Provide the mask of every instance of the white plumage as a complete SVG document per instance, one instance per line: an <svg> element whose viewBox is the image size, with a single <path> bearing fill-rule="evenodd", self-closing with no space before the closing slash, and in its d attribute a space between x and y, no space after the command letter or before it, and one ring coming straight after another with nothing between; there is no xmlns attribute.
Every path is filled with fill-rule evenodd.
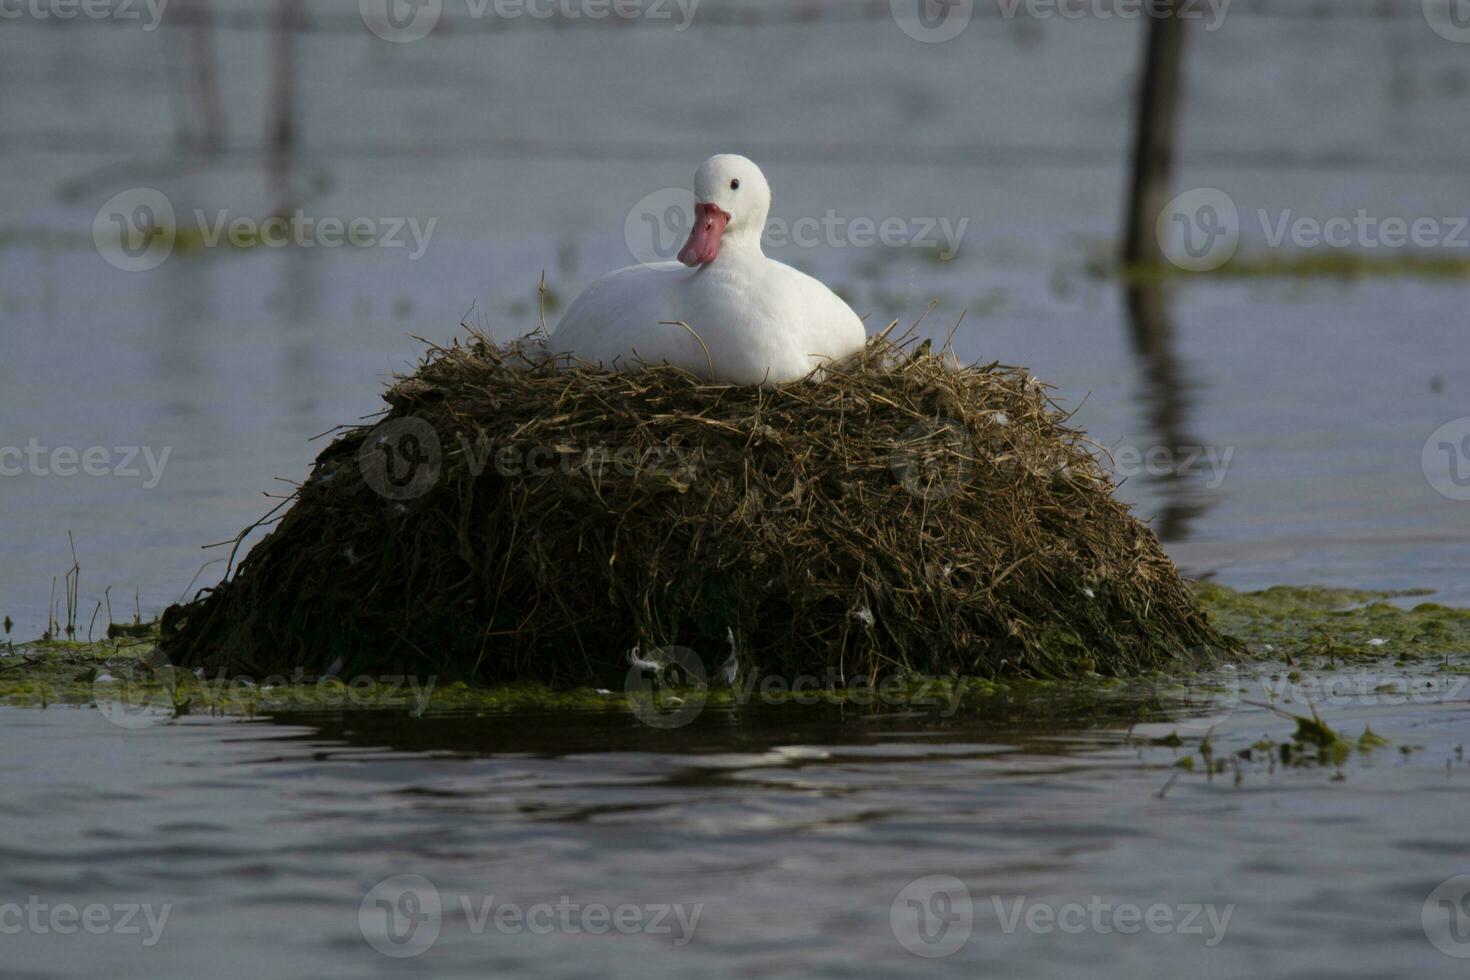
<svg viewBox="0 0 1470 980"><path fill-rule="evenodd" d="M739 384L778 384L798 380L818 368L856 353L867 342L863 324L851 308L820 281L763 255L760 238L770 209L770 189L758 166L743 156L717 155L700 166L695 179L696 223L679 261L624 267L592 283L571 305L550 338L549 349L614 370L636 370L643 363L668 363L720 382Z"/></svg>

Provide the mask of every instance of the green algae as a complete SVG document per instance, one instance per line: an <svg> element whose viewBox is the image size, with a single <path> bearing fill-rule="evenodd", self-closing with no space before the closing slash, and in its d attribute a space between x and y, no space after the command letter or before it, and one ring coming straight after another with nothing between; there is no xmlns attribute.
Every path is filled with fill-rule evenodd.
<svg viewBox="0 0 1470 980"><path fill-rule="evenodd" d="M1378 735L1372 731L1371 726L1365 725L1363 733L1356 741L1356 747L1361 752L1370 751L1374 748L1386 746L1390 741Z"/></svg>
<svg viewBox="0 0 1470 980"><path fill-rule="evenodd" d="M1344 664L1393 659L1408 663L1470 654L1470 611L1426 602L1406 608L1393 602L1431 594L1424 591L1378 592L1310 587L1277 587L1257 592L1238 592L1215 584L1197 584L1194 588L1214 627L1244 642L1255 657L1283 661L1289 665L1304 662L1328 669Z"/></svg>
<svg viewBox="0 0 1470 980"><path fill-rule="evenodd" d="M92 643L55 640L14 645L0 660L0 705L97 705L121 698L171 715L212 714L231 716L322 711L393 710L415 715L439 712L573 711L638 712L639 690L554 687L540 682L473 684L398 676L344 677L297 672L260 678L206 674L169 665L156 653L156 628L114 630L108 639ZM1285 586L1247 594L1209 583L1194 587L1213 627L1244 642L1248 653L1243 665L1276 702L1268 682L1286 681L1292 692L1348 666L1414 667L1414 677L1372 682L1367 690L1386 697L1411 695L1410 687L1424 679L1470 674L1470 611L1424 602L1405 609L1407 598L1425 595ZM959 713L994 712L997 705L1035 704L1054 721L1064 716L1096 720L1184 700L1239 699L1241 679L1177 672L1128 679L1094 676L1069 681L892 675L861 685L839 685L831 678L809 678L807 684L769 677L741 677L734 683L687 690L665 685L663 711L697 698L698 707L728 708L746 705L821 705L880 713L926 712L944 717ZM1298 732L1284 745L1315 749L1326 759L1337 758L1343 746L1365 751L1383 743L1371 730L1353 742L1329 730L1313 709L1309 716L1294 715ZM1185 743L1177 733L1146 742L1155 747L1183 748ZM1202 751L1207 769L1219 769L1207 736ZM1281 744L1271 749L1280 762Z"/></svg>
<svg viewBox="0 0 1470 980"><path fill-rule="evenodd" d="M1205 271L1188 270L1167 262L1117 268L1108 258L1095 258L1089 269L1097 279L1114 272L1127 283L1149 285L1171 281L1210 278L1217 280L1298 280L1325 279L1349 282L1373 279L1408 278L1435 280L1461 280L1470 277L1470 260L1449 250L1403 250L1383 255L1339 249L1320 249L1248 255L1233 258L1219 268Z"/></svg>
<svg viewBox="0 0 1470 980"><path fill-rule="evenodd" d="M796 705L935 711L947 716L979 701L1000 695L1012 698L1064 686L1045 681L1020 681L1004 684L981 678L947 678L894 675L877 682L840 687L813 677L807 685L777 677L743 679L733 685L683 688L666 683L650 697L632 684L625 690L554 687L534 680L481 684L458 680L442 684L408 675L365 677L315 676L299 671L256 679L188 670L171 665L156 653L157 630L149 636L130 635L96 642L42 641L16 646L11 657L0 658L0 704L43 708L55 705L108 707L122 704L129 713L152 710L176 717L193 714L245 716L368 710L401 710L416 717L437 713L537 711L671 712L671 705L696 702L698 707L728 708L753 703L771 706Z"/></svg>

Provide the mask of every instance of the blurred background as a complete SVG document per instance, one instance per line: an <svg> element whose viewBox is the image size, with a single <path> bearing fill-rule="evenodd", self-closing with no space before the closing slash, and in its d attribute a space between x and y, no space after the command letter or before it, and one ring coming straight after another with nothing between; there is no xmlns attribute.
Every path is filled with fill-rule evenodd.
<svg viewBox="0 0 1470 980"><path fill-rule="evenodd" d="M109 587L113 611L150 615L223 574L227 542L303 478L333 427L376 413L382 381L413 364L426 340L444 344L472 327L504 339L554 321L574 294L606 270L674 252L688 227L681 190L711 152L744 152L763 166L775 196L768 252L838 287L874 331L895 320L953 344L960 359L1026 364L1116 460L1122 493L1151 521L1186 572L1240 586L1303 583L1438 590L1447 602L1470 600L1470 489L1470 358L1465 357L1470 232L1466 232L1470 23L1454 0L1240 0L1199 5L1183 49L1173 189L1213 202L1184 216L1207 232L1223 215L1234 251L1207 271L1119 272L1146 22L1100 0L1056 6L988 0L916 12L899 0L628 0L626 17L595 3L477 0L0 1L0 529L0 609L24 639L45 629L76 545L82 624ZM1272 229L1360 215L1438 228L1410 247L1387 247L1358 233L1343 247ZM284 245L261 222L298 214ZM333 244L332 221L357 228L356 244Z"/></svg>

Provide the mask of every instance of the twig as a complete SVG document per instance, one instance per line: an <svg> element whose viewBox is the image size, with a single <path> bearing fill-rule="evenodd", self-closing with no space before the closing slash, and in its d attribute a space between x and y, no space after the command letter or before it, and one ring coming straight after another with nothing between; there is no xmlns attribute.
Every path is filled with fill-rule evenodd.
<svg viewBox="0 0 1470 980"><path fill-rule="evenodd" d="M179 603L185 602L187 595L205 569L225 559L220 558L208 561L202 565L180 596Z"/></svg>
<svg viewBox="0 0 1470 980"><path fill-rule="evenodd" d="M538 289L539 332L549 335L546 324L545 313L545 302L546 292L545 273L543 269L541 273Z"/></svg>
<svg viewBox="0 0 1470 980"><path fill-rule="evenodd" d="M709 380L714 381L716 376L709 350L705 343L695 330L687 323L681 320L676 321L660 321L660 325L677 325L682 327L692 335L700 345L704 352L709 369Z"/></svg>
<svg viewBox="0 0 1470 980"><path fill-rule="evenodd" d="M244 529L232 539L202 546L204 549L229 545L233 545L228 561L225 577L227 579L232 570L235 557L241 544L246 536L269 521L271 517L288 503L300 494L293 494L285 498L262 517Z"/></svg>
<svg viewBox="0 0 1470 980"><path fill-rule="evenodd" d="M80 566L76 556L73 533L69 530L68 535L69 545L74 564L65 575L65 596L67 611L66 633L69 639L74 639L76 632L76 619L79 612L79 588Z"/></svg>
<svg viewBox="0 0 1470 980"><path fill-rule="evenodd" d="M962 323L967 313L967 310L962 310L961 314L953 326L949 329L943 351L948 351L953 358L953 338L959 327ZM957 357L955 362L958 363Z"/></svg>

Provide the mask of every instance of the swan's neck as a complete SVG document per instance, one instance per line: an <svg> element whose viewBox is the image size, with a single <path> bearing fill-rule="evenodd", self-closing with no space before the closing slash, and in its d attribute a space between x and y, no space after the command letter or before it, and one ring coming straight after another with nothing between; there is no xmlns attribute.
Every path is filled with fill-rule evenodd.
<svg viewBox="0 0 1470 980"><path fill-rule="evenodd" d="M757 220L745 220L728 226L723 237L722 249L729 249L750 256L763 256L761 241L766 221L765 215L759 215Z"/></svg>

